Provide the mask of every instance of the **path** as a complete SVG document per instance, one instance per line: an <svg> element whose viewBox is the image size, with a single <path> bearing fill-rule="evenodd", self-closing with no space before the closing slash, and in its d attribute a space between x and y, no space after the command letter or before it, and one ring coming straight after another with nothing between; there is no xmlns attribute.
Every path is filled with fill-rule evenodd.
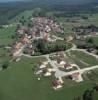
<svg viewBox="0 0 98 100"><path fill-rule="evenodd" d="M30 58L44 57L45 57L51 65L55 71L55 76L56 78L60 77L64 77L70 75L71 75L78 72L81 74L82 74L87 71L93 70L98 68L98 65L87 68L81 69L78 67L77 66L77 70L68 72L62 71L57 67L53 61L49 58L49 54L38 56L32 56L25 54L20 54L23 56ZM98 56L88 52L86 50L82 49L77 49L76 45L75 44L71 44L73 45L72 48L69 49L62 53L64 53L64 57L65 55L66 57L65 52L70 52L71 50L75 50L84 52L97 58L98 58ZM53 52L52 54L54 54ZM57 37L56 36L56 38L57 38Z"/></svg>

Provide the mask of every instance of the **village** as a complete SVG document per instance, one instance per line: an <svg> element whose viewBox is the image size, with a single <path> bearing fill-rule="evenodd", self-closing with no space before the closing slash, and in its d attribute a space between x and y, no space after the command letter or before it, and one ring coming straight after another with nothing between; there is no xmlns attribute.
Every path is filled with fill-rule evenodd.
<svg viewBox="0 0 98 100"><path fill-rule="evenodd" d="M98 4L97 0L0 0L0 15L1 13L0 20L0 100L59 100L98 100Z"/></svg>
<svg viewBox="0 0 98 100"><path fill-rule="evenodd" d="M32 18L31 17L30 22L32 22L30 26L28 27L20 25L17 29L16 32L17 30L18 41L15 41L17 42L13 45L12 50L12 54L15 58L15 56L19 56L25 47L26 48L28 49L28 53L31 55L34 54L34 48L35 48L33 44L32 46L32 42L35 40L37 40L41 39L46 41L53 42L57 40L59 38L51 34L52 31L55 32L63 33L64 31L61 25L59 24L55 21L50 18L38 17L36 18Z"/></svg>
<svg viewBox="0 0 98 100"><path fill-rule="evenodd" d="M33 42L36 40L40 41L39 40L41 39L47 41L48 41L51 43L53 43L58 40L65 40L65 39L58 37L53 34L51 34L51 32L55 32L62 33L64 32L63 26L52 19L50 18L41 17L37 17L35 18L31 18L30 21L32 24L29 25L29 27L20 25L19 27L18 25L17 32L18 40L12 47L11 52L14 59L16 59L16 62L20 61L21 56L26 56L24 57L32 58L41 57L41 56L46 58L47 60L44 62L41 61L39 64L37 64L35 68L33 73L38 76L38 80L40 81L41 80L40 75L46 77L55 76L55 78L56 79L52 80L52 85L55 90L62 88L64 84L63 78L66 77L67 77L73 81L74 81L77 83L83 82L84 81L83 77L83 73L98 68L98 65L90 66L87 68L81 69L81 67L76 63L69 58L67 54L71 55L70 54L71 51L80 50L81 52L81 49L78 49L76 45L72 43L72 47L65 52L63 51L59 51L55 53L48 54L36 56L31 56L35 54L35 48ZM68 43L74 39L75 38L79 40L80 39L81 39L82 35L81 30L80 32L78 28L76 31L77 33L75 37L71 36L69 36L66 40ZM91 55L86 50L82 51L86 53L89 55ZM92 56L93 56L97 59L95 55L93 53ZM24 53L24 50L27 50L27 53ZM82 61L81 62L85 64L87 63L83 61ZM89 33L93 32L93 31L89 31L91 32ZM88 33L87 36L89 36ZM94 28L95 30L95 26ZM95 31L94 29L94 33ZM92 35L91 33L90 35ZM80 38L78 38L79 36Z"/></svg>

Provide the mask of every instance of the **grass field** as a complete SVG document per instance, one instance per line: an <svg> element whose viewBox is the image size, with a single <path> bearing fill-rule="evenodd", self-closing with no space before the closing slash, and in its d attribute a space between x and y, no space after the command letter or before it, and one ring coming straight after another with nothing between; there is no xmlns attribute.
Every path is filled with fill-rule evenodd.
<svg viewBox="0 0 98 100"><path fill-rule="evenodd" d="M2 48L0 48L0 64L4 64L3 63L8 61L12 58L9 56L9 53L6 49Z"/></svg>
<svg viewBox="0 0 98 100"><path fill-rule="evenodd" d="M16 27L14 26L6 28L1 28L0 31L0 45L7 45L13 43L14 39L11 38L11 36L15 34L15 31Z"/></svg>
<svg viewBox="0 0 98 100"><path fill-rule="evenodd" d="M94 25L98 26L98 14L93 14L92 16L88 14L80 14L80 16L78 17L74 16L76 17L70 17L72 18L68 17L63 17L57 18L58 21L63 23L64 29L64 33L66 34L59 35L57 35L62 37L70 34L73 34L72 28L74 27L72 26L85 26ZM82 16L88 16L88 19L85 19L85 20L80 17Z"/></svg>
<svg viewBox="0 0 98 100"><path fill-rule="evenodd" d="M92 37L94 41L94 43L97 47L98 45L98 37Z"/></svg>
<svg viewBox="0 0 98 100"><path fill-rule="evenodd" d="M88 80L92 80L93 82L97 82L98 80L98 69L90 71L88 73L84 73L84 79Z"/></svg>
<svg viewBox="0 0 98 100"><path fill-rule="evenodd" d="M85 53L81 51L71 51L69 56L68 54L67 54L70 58L71 59L78 65L79 65L81 69L82 68L88 67L98 65L98 60L94 57Z"/></svg>
<svg viewBox="0 0 98 100"><path fill-rule="evenodd" d="M60 90L56 91L53 90L51 82L52 78L50 76L49 78L41 77L41 80L39 81L37 80L37 76L34 75L32 69L33 66L40 60L46 60L43 58L31 59L23 58L20 62L16 63L16 62L11 63L9 68L6 70L0 72L0 100L32 100L65 100L63 99L69 100L73 100L71 99L75 96L79 96L82 95L83 91L84 91L94 85L92 83L88 81L88 82L86 81L82 83L77 84L70 81L66 80L65 81L64 87ZM96 99L94 100L97 100L98 98L97 93L96 95ZM76 92L73 92L74 91Z"/></svg>
<svg viewBox="0 0 98 100"><path fill-rule="evenodd" d="M4 64L3 63L10 60L11 58L9 55L9 51L4 48L4 46L7 46L11 44L16 40L14 39L12 39L12 35L16 34L15 33L15 26L11 26L13 27L4 28L0 28L0 64Z"/></svg>

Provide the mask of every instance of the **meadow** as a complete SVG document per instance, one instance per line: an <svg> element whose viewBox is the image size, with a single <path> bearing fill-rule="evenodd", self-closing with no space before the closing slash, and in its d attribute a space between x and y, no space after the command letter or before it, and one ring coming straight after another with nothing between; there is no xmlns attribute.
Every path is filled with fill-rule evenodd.
<svg viewBox="0 0 98 100"><path fill-rule="evenodd" d="M38 76L34 75L32 68L37 64L39 60L46 60L43 58L35 58L37 59L31 58L33 59L26 58L22 58L20 62L12 62L7 70L4 70L0 72L0 99L3 100L29 100L62 100L66 99L69 100L73 100L73 98L77 96L81 96L86 89L91 89L89 88L93 87L94 83L90 81L85 81L81 83L76 83L69 80L65 79L64 87L62 89L55 91L52 87L52 77L44 78L46 77L40 76L41 80L39 81L37 80ZM96 98L93 100L97 100L98 98L97 93L95 94ZM73 92L74 91L76 92Z"/></svg>

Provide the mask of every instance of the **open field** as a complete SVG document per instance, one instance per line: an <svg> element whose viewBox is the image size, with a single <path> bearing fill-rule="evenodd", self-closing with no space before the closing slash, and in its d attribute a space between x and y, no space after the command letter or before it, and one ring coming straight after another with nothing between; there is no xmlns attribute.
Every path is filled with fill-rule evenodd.
<svg viewBox="0 0 98 100"><path fill-rule="evenodd" d="M67 52L67 56L71 59L78 65L81 67L79 68L83 68L93 66L98 65L98 60L94 57L85 53L81 51L72 51L68 54Z"/></svg>
<svg viewBox="0 0 98 100"><path fill-rule="evenodd" d="M86 26L93 25L98 26L98 22L97 24L98 20L98 14L92 14L94 15L86 14L81 14L77 17L78 16L68 17L63 17L57 18L58 21L63 23L64 29L65 30L64 33L66 34L59 34L61 35L57 34L55 34L62 37L68 35L73 34L73 31L72 30L73 26ZM82 19L82 16L86 16L89 18L87 19Z"/></svg>
<svg viewBox="0 0 98 100"><path fill-rule="evenodd" d="M98 69L97 69L95 70L94 70L84 73L84 75L83 75L85 80L90 80L94 82L97 82L98 80Z"/></svg>
<svg viewBox="0 0 98 100"><path fill-rule="evenodd" d="M2 28L0 30L0 64L4 63L5 62L10 60L11 58L9 55L9 51L4 48L4 47L12 44L12 43L16 40L12 38L12 35L16 34L15 33L15 28L13 25L12 27Z"/></svg>
<svg viewBox="0 0 98 100"><path fill-rule="evenodd" d="M6 49L2 48L0 48L0 64L4 64L3 63L10 60L11 58L9 55L8 51Z"/></svg>
<svg viewBox="0 0 98 100"><path fill-rule="evenodd" d="M49 78L41 77L41 80L39 81L37 80L37 76L34 75L32 69L36 63L40 60L46 60L43 58L31 59L23 58L20 62L16 63L16 62L11 63L9 68L6 70L0 72L0 96L1 100L29 100L27 99L32 100L64 100L62 99L72 100L74 96L78 96L82 95L83 91L85 91L85 89L87 89L93 86L92 82L87 81L78 84L73 82L66 79L65 80L64 88L58 91L54 91L54 90L51 83L52 78L50 76ZM94 100L97 100L98 98L97 93L96 95L96 99ZM70 85L69 83L70 81ZM73 92L74 91L76 92Z"/></svg>
<svg viewBox="0 0 98 100"><path fill-rule="evenodd" d="M14 39L12 39L12 35L16 34L15 33L15 31L16 27L14 26L11 27L3 28L0 29L0 45L7 45L13 43Z"/></svg>

